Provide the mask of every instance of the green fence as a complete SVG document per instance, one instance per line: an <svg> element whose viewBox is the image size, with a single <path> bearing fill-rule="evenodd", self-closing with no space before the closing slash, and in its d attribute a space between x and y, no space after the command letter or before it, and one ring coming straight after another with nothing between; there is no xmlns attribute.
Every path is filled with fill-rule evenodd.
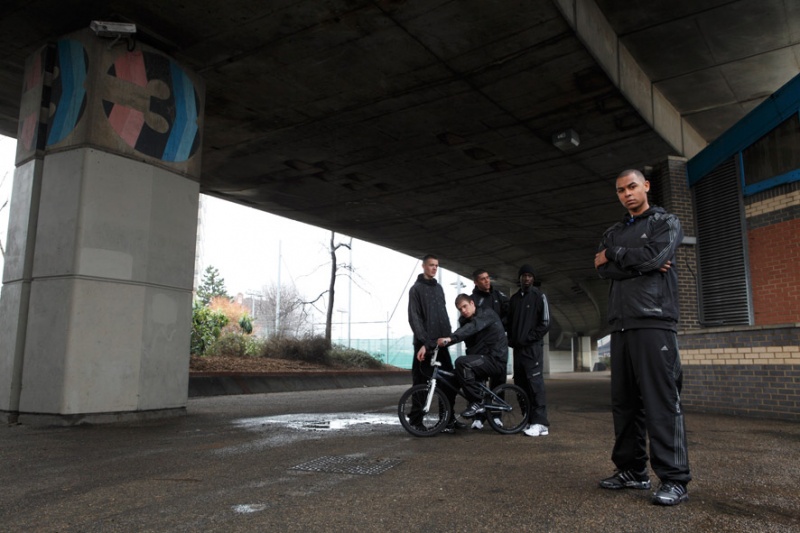
<svg viewBox="0 0 800 533"><path fill-rule="evenodd" d="M413 355L412 340L410 336L393 339L350 339L349 344L350 348L361 350L371 354L382 362L399 368L410 369L411 367ZM348 339L333 339L333 343L344 346L348 346Z"/></svg>

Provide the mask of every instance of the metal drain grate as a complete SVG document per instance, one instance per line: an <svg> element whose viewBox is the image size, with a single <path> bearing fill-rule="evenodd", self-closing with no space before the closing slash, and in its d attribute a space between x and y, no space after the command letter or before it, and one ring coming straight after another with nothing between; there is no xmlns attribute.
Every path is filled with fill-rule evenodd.
<svg viewBox="0 0 800 533"><path fill-rule="evenodd" d="M299 470L321 472L366 475L378 475L403 462L398 459L371 459L362 457L344 456L324 456L317 459L292 467L292 470Z"/></svg>

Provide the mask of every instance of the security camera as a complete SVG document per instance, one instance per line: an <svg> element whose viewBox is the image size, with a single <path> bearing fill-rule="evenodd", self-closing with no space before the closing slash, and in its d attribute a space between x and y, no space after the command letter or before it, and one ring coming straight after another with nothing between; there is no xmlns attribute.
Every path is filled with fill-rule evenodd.
<svg viewBox="0 0 800 533"><path fill-rule="evenodd" d="M568 129L557 133L552 136L552 142L554 146L563 151L567 151L577 147L580 145L580 140L578 134L572 129Z"/></svg>
<svg viewBox="0 0 800 533"><path fill-rule="evenodd" d="M130 37L136 34L137 29L135 24L127 23L110 22L102 21L91 21L90 28L99 37L115 38Z"/></svg>

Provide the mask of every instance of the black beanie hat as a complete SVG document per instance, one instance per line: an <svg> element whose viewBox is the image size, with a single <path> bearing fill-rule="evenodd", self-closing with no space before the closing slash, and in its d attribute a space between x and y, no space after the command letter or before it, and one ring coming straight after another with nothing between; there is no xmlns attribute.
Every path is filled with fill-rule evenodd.
<svg viewBox="0 0 800 533"><path fill-rule="evenodd" d="M533 270L531 266L527 264L523 264L520 268L518 272L518 278L522 276L522 275L526 273L530 274L535 277L534 271Z"/></svg>

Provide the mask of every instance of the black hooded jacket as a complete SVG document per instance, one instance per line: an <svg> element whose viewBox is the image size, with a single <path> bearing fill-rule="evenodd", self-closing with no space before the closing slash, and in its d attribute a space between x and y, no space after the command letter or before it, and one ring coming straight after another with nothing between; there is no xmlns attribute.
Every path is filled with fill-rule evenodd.
<svg viewBox="0 0 800 533"><path fill-rule="evenodd" d="M460 318L459 322L460 326L450 337L453 343L465 341L467 355L482 355L489 356L506 365L508 357L508 344L505 329L499 317L493 310L476 307L476 313L468 319Z"/></svg>
<svg viewBox="0 0 800 533"><path fill-rule="evenodd" d="M614 331L639 328L652 328L676 330L679 315L678 302L678 285L675 258L676 249L684 238L679 219L658 206L652 206L636 218L626 214L624 220L615 224L604 233L599 250L605 249L609 262L598 269L600 277L611 280L608 305L608 320ZM672 262L671 269L662 273L659 269L668 261Z"/></svg>
<svg viewBox="0 0 800 533"><path fill-rule="evenodd" d="M443 289L435 279L426 280L423 274L419 274L418 278L409 291L408 316L414 339L414 347L416 351L424 344L429 351L435 349L437 338L449 337L451 333L450 319L447 312Z"/></svg>

